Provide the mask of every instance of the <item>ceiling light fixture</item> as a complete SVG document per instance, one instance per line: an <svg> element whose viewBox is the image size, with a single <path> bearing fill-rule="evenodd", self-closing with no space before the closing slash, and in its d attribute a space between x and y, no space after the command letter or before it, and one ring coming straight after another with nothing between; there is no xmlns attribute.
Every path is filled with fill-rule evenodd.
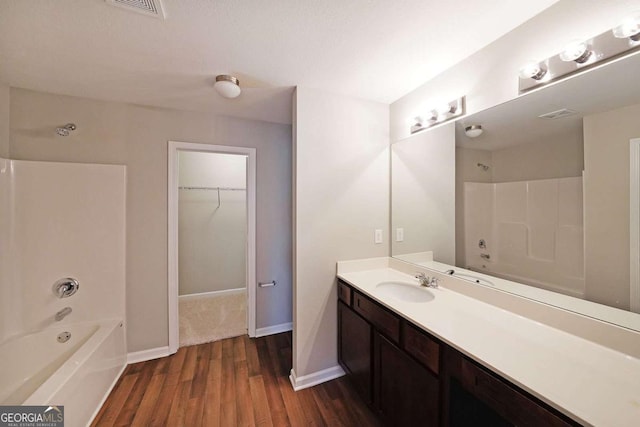
<svg viewBox="0 0 640 427"><path fill-rule="evenodd" d="M483 130L482 125L478 124L476 125L470 125L465 127L465 133L467 137L472 138L476 138L483 134Z"/></svg>
<svg viewBox="0 0 640 427"><path fill-rule="evenodd" d="M573 61L579 64L582 64L588 61L592 54L588 44L583 41L576 41L567 45L564 49L559 55L559 56L562 61L569 62Z"/></svg>
<svg viewBox="0 0 640 427"><path fill-rule="evenodd" d="M611 30L614 36L614 37L622 39L628 38L635 42L640 41L640 13L639 15L625 19L621 24Z"/></svg>
<svg viewBox="0 0 640 427"><path fill-rule="evenodd" d="M222 96L226 98L230 99L238 97L241 93L240 83L237 78L229 75L218 75L214 85L214 89Z"/></svg>

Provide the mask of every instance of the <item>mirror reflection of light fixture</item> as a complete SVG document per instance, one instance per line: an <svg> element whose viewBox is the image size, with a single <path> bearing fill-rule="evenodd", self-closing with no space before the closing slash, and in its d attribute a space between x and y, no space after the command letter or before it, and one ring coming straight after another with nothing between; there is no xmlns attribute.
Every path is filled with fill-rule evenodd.
<svg viewBox="0 0 640 427"><path fill-rule="evenodd" d="M614 37L622 39L628 38L636 42L640 41L640 13L638 16L630 17L624 20L621 24L611 30L614 36Z"/></svg>
<svg viewBox="0 0 640 427"><path fill-rule="evenodd" d="M545 66L541 63L531 61L527 63L521 68L519 73L521 78L530 78L536 80L540 80L547 74L547 70Z"/></svg>
<svg viewBox="0 0 640 427"><path fill-rule="evenodd" d="M214 89L222 96L229 99L236 98L241 94L241 90L239 80L235 77L228 75L218 75L214 85Z"/></svg>
<svg viewBox="0 0 640 427"><path fill-rule="evenodd" d="M583 41L576 41L567 45L564 49L559 55L559 56L562 61L569 62L573 61L579 64L583 64L591 57L592 53L587 43Z"/></svg>
<svg viewBox="0 0 640 427"><path fill-rule="evenodd" d="M483 130L482 125L478 124L474 125L470 125L465 127L465 133L467 137L472 138L476 138L480 136L483 132Z"/></svg>

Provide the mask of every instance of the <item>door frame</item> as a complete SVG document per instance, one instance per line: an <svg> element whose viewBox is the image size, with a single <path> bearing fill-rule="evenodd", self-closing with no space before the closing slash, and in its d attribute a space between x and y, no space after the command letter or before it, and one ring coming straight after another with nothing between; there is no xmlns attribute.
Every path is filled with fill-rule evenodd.
<svg viewBox="0 0 640 427"><path fill-rule="evenodd" d="M247 327L249 337L255 337L256 331L256 149L247 147L227 146L175 141L168 141L168 182L167 191L168 201L167 205L168 221L168 328L169 354L175 353L179 346L178 289L178 163L180 151L247 155L246 195L247 199L247 234L246 257Z"/></svg>
<svg viewBox="0 0 640 427"><path fill-rule="evenodd" d="M640 314L640 138L630 140L630 241L630 311Z"/></svg>

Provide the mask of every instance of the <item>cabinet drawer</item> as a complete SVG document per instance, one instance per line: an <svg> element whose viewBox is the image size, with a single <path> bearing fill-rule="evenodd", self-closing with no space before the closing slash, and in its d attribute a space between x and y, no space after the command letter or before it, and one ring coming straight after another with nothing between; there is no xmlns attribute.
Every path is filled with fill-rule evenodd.
<svg viewBox="0 0 640 427"><path fill-rule="evenodd" d="M460 365L461 381L464 387L475 396L497 412L510 422L520 426L571 426L572 424L567 422L559 416L539 404L471 362L463 358Z"/></svg>
<svg viewBox="0 0 640 427"><path fill-rule="evenodd" d="M364 296L353 290L353 309L359 314L370 322L377 329L387 337L395 342L399 342L400 328L400 319L396 316L384 308L378 305Z"/></svg>
<svg viewBox="0 0 640 427"><path fill-rule="evenodd" d="M440 345L425 333L406 322L404 322L402 336L403 334L403 348L421 363L428 368L435 374L439 374L440 349Z"/></svg>
<svg viewBox="0 0 640 427"><path fill-rule="evenodd" d="M338 298L342 301L348 306L351 306L352 295L351 291L352 292L350 287L344 283L340 281L338 281Z"/></svg>

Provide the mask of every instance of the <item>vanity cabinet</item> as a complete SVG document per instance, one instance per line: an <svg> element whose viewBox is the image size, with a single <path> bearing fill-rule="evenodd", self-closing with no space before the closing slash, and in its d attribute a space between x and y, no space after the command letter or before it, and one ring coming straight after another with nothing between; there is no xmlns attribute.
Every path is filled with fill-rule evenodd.
<svg viewBox="0 0 640 427"><path fill-rule="evenodd" d="M375 408L386 425L393 426L437 426L439 421L439 380L436 376L406 353L380 334L376 334L374 356Z"/></svg>
<svg viewBox="0 0 640 427"><path fill-rule="evenodd" d="M445 410L443 416L444 425L455 426L528 426L563 427L579 425L522 390L464 356L448 346L444 351L444 359L445 363L442 389Z"/></svg>
<svg viewBox="0 0 640 427"><path fill-rule="evenodd" d="M417 330L394 313L340 281L338 287L338 350L339 362L349 376L355 388L386 424L392 426L437 426L439 422L440 384L437 375L438 370L439 350L438 344L431 338L421 338L416 334ZM412 349L411 353L404 350L408 343Z"/></svg>
<svg viewBox="0 0 640 427"><path fill-rule="evenodd" d="M338 360L360 394L387 426L445 426L460 427L543 426L555 427L579 425L554 409L450 347L395 313L341 281L338 281Z"/></svg>
<svg viewBox="0 0 640 427"><path fill-rule="evenodd" d="M371 404L372 400L371 374L372 340L372 330L371 325L357 314L340 300L338 307L339 340L338 344L340 364L350 377L354 386L363 399L367 404Z"/></svg>

